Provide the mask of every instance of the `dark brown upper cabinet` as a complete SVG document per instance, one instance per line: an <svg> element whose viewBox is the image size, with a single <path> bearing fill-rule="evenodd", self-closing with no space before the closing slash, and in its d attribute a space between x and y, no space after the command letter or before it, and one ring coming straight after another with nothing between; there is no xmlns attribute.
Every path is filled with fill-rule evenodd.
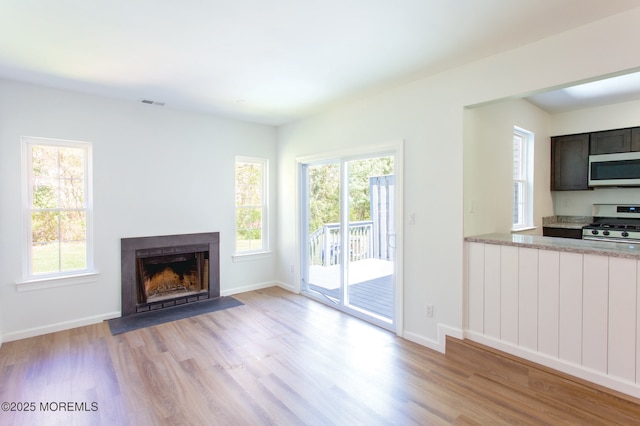
<svg viewBox="0 0 640 426"><path fill-rule="evenodd" d="M590 155L628 152L632 151L632 129L628 128L626 129L621 129L595 132L590 134Z"/></svg>
<svg viewBox="0 0 640 426"><path fill-rule="evenodd" d="M551 137L551 191L570 190L588 190L588 175L589 133Z"/></svg>
<svg viewBox="0 0 640 426"><path fill-rule="evenodd" d="M635 152L640 151L640 130L639 126L631 129L631 151Z"/></svg>

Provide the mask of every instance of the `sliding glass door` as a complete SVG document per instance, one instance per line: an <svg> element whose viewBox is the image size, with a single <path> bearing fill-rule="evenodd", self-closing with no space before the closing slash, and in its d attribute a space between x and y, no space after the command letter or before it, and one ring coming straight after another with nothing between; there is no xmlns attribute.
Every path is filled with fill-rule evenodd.
<svg viewBox="0 0 640 426"><path fill-rule="evenodd" d="M396 242L395 225L395 179L394 155L343 159L301 164L302 188L302 293L389 329L394 327Z"/></svg>

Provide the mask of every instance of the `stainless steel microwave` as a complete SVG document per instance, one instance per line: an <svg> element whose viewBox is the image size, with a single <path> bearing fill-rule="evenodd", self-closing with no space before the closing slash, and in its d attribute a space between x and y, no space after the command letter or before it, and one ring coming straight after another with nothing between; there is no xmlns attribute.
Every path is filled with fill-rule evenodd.
<svg viewBox="0 0 640 426"><path fill-rule="evenodd" d="M598 186L640 186L640 152L626 152L622 153L591 155L589 157L588 185L591 187Z"/></svg>

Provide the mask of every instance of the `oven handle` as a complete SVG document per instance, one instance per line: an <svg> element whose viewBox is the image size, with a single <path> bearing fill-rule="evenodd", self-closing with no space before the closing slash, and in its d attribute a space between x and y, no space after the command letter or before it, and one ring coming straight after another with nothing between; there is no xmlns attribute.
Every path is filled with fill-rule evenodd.
<svg viewBox="0 0 640 426"><path fill-rule="evenodd" d="M623 243L638 244L640 243L640 240L632 239L625 239L607 238L597 237L583 236L582 238L583 240L600 241L619 243Z"/></svg>

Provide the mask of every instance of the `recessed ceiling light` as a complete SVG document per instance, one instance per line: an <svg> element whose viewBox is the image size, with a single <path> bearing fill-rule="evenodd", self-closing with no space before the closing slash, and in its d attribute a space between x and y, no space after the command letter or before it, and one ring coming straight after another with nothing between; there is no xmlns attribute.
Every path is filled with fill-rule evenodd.
<svg viewBox="0 0 640 426"><path fill-rule="evenodd" d="M633 73L631 74L623 75L579 85L563 89L572 96L579 98L585 98L599 96L610 96L612 95L626 93L630 91L637 91L640 86L640 73Z"/></svg>

